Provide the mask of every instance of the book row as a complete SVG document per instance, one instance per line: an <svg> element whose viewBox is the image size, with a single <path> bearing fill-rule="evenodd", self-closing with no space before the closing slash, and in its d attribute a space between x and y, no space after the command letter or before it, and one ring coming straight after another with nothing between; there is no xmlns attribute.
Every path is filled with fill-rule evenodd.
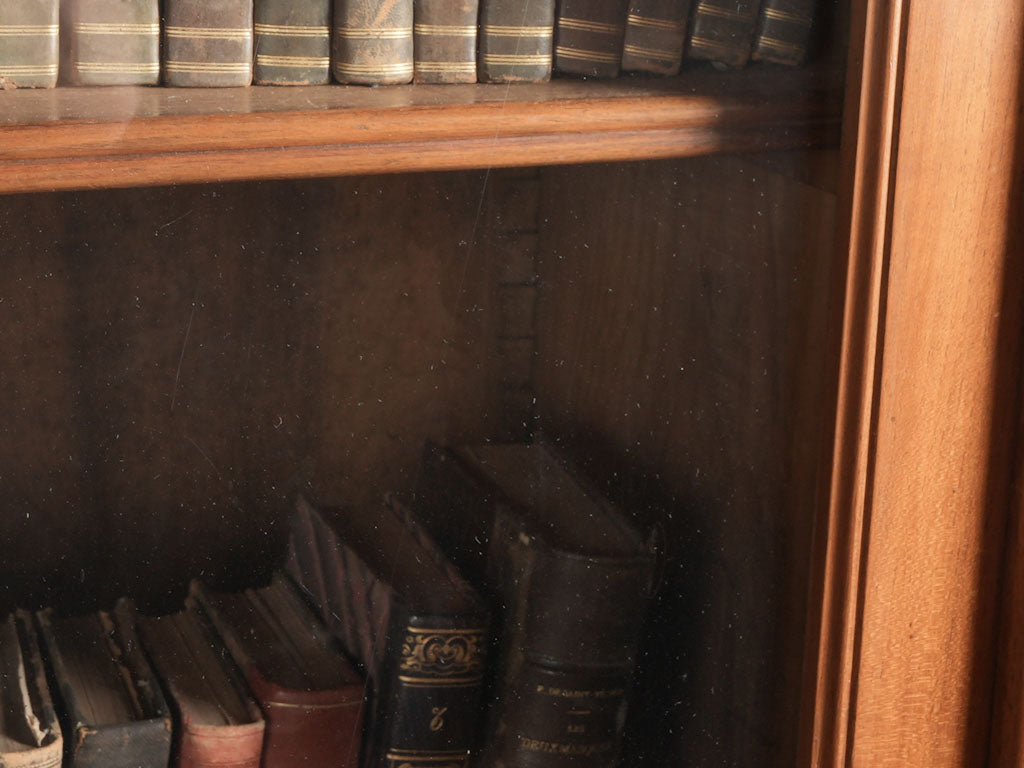
<svg viewBox="0 0 1024 768"><path fill-rule="evenodd" d="M0 765L41 767L151 768L213 766L284 768L306 764L328 768L462 768L499 765L505 768L613 768L618 761L640 630L654 587L655 557L648 539L572 467L545 445L494 445L448 448L430 445L425 450L421 480L410 505L391 498L371 508L320 507L300 497L290 517L288 553L269 585L230 593L193 581L181 611L161 616L143 615L125 598L109 610L83 616L17 612L0 625Z"/></svg>
<svg viewBox="0 0 1024 768"><path fill-rule="evenodd" d="M801 64L806 55L814 23L816 0L532 0L528 4L515 0L163 0L162 14L160 0L0 0L0 87L51 87L59 83L71 85L158 85L197 87L326 84L332 82L373 85L410 83L531 82L548 80L553 72L586 77L615 77L622 69L669 75L679 72L684 56L732 67L744 66L750 58L791 65Z"/></svg>

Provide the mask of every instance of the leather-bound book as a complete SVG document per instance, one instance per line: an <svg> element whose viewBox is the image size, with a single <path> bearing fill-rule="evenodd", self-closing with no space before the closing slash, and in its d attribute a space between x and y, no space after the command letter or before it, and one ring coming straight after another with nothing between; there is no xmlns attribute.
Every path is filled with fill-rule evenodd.
<svg viewBox="0 0 1024 768"><path fill-rule="evenodd" d="M59 17L58 0L1 0L0 5L0 89L19 88L48 88L57 85L59 62Z"/></svg>
<svg viewBox="0 0 1024 768"><path fill-rule="evenodd" d="M573 470L543 445L491 445L451 449L428 446L416 499L417 513L457 564L484 584L498 619L497 667L480 764L508 768L612 768L617 765L642 624L653 591L654 555L637 529Z"/></svg>
<svg viewBox="0 0 1024 768"><path fill-rule="evenodd" d="M206 618L196 610L187 608L177 613L158 617L139 616L138 622L141 639L157 674L163 684L176 719L175 768L256 768L260 765L265 724L259 709L251 697L227 650Z"/></svg>
<svg viewBox="0 0 1024 768"><path fill-rule="evenodd" d="M550 80L552 68L555 0L532 0L529 4L510 0L481 0L480 11L478 76L481 82L495 83L508 82L536 82Z"/></svg>
<svg viewBox="0 0 1024 768"><path fill-rule="evenodd" d="M413 0L334 0L334 24L332 58L334 78L341 83L373 85L409 83L413 77L414 42L413 37L414 15Z"/></svg>
<svg viewBox="0 0 1024 768"><path fill-rule="evenodd" d="M171 715L161 690L138 644L132 612L119 609L113 613L101 612L79 617L58 617L49 610L37 614L40 632L57 687L55 694L66 739L66 768L166 768L171 744Z"/></svg>
<svg viewBox="0 0 1024 768"><path fill-rule="evenodd" d="M689 58L710 61L722 67L736 68L744 66L750 58L761 0L696 0L692 18L688 52Z"/></svg>
<svg viewBox="0 0 1024 768"><path fill-rule="evenodd" d="M197 581L192 584L190 596L209 617L247 681L265 716L266 730L262 768L293 768L297 766L329 766L333 768L356 768L360 754L364 684L318 618L296 592L294 584L277 574L269 586L230 594L210 590Z"/></svg>
<svg viewBox="0 0 1024 768"><path fill-rule="evenodd" d="M807 56L813 30L816 5L816 0L763 0L752 56L753 59L791 66L797 66L803 64Z"/></svg>
<svg viewBox="0 0 1024 768"><path fill-rule="evenodd" d="M253 54L253 0L165 0L164 17L164 76L166 85L185 87L217 87L248 86L252 80Z"/></svg>
<svg viewBox="0 0 1024 768"><path fill-rule="evenodd" d="M0 710L0 764L6 768L61 768L63 745L62 733L50 695L46 674L31 616L25 612L19 612L6 618L0 625Z"/></svg>
<svg viewBox="0 0 1024 768"><path fill-rule="evenodd" d="M622 69L630 71L643 71L663 75L673 75L679 72L683 56L687 27L691 9L691 0L630 0L626 23L622 60Z"/></svg>
<svg viewBox="0 0 1024 768"><path fill-rule="evenodd" d="M64 51L61 79L72 85L158 85L160 77L160 21L158 0L68 0L62 7L62 47Z"/></svg>
<svg viewBox="0 0 1024 768"><path fill-rule="evenodd" d="M467 768L471 756L480 714L487 618L481 600L418 526L398 506L388 505L359 509L318 509L301 498L292 517L287 570L318 610L321 617L366 673L369 701L362 763L363 768ZM324 595L310 578L317 573L323 574Z"/></svg>
<svg viewBox="0 0 1024 768"><path fill-rule="evenodd" d="M255 57L254 80L258 85L307 85L326 84L330 82L330 36L331 0L254 0L254 39Z"/></svg>
<svg viewBox="0 0 1024 768"><path fill-rule="evenodd" d="M628 0L561 0L557 15L554 65L557 72L593 77L608 78L617 76L620 69L625 28L625 21Z"/></svg>
<svg viewBox="0 0 1024 768"><path fill-rule="evenodd" d="M479 5L477 0L414 0L414 81L420 83L473 83L477 81L477 38Z"/></svg>

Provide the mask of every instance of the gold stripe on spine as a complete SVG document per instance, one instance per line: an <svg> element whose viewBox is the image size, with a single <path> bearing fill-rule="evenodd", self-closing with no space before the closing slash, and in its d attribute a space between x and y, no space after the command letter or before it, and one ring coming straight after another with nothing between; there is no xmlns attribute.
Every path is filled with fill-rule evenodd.
<svg viewBox="0 0 1024 768"><path fill-rule="evenodd" d="M102 74L106 73L115 74L159 74L159 63L143 64L132 64L120 62L75 62L74 66L77 71L81 72Z"/></svg>
<svg viewBox="0 0 1024 768"><path fill-rule="evenodd" d="M555 51L557 56L584 61L600 63L610 63L614 64L620 62L620 56L616 53L606 53L573 48L564 46L557 46Z"/></svg>
<svg viewBox="0 0 1024 768"><path fill-rule="evenodd" d="M547 38L553 36L553 28L549 26L514 26L492 25L482 25L481 30L483 34L493 37L538 37Z"/></svg>
<svg viewBox="0 0 1024 768"><path fill-rule="evenodd" d="M744 13L710 4L707 2L702 2L697 5L697 12L705 15L734 20L741 20L746 21L753 17L754 13Z"/></svg>
<svg viewBox="0 0 1024 768"><path fill-rule="evenodd" d="M160 29L159 24L102 23L90 22L82 22L74 24L74 31L79 34L114 35L154 35L159 33Z"/></svg>
<svg viewBox="0 0 1024 768"><path fill-rule="evenodd" d="M165 31L168 38L206 38L229 39L248 39L252 34L252 30L248 28L212 28L190 27L169 27Z"/></svg>
<svg viewBox="0 0 1024 768"><path fill-rule="evenodd" d="M745 51L745 47L732 46L705 38L696 36L692 36L690 40L690 48L697 48L716 53L735 54L735 53Z"/></svg>
<svg viewBox="0 0 1024 768"><path fill-rule="evenodd" d="M415 24L414 27L415 34L423 36L441 36L464 37L475 37L477 33L477 28L475 25L465 26L431 25L425 24Z"/></svg>
<svg viewBox="0 0 1024 768"><path fill-rule="evenodd" d="M786 22L802 26L809 27L813 24L813 20L809 17L772 8L766 8L763 13L767 19Z"/></svg>
<svg viewBox="0 0 1024 768"><path fill-rule="evenodd" d="M415 69L420 72L461 73L476 73L476 62L431 62L417 61L415 64Z"/></svg>
<svg viewBox="0 0 1024 768"><path fill-rule="evenodd" d="M199 62L177 61L167 61L166 66L167 70L171 72L195 72L212 73L241 74L248 73L251 65L247 62L243 63L225 62Z"/></svg>
<svg viewBox="0 0 1024 768"><path fill-rule="evenodd" d="M256 58L256 63L264 66L294 68L319 68L329 66L330 61L329 57L304 57L278 56L263 54L258 54Z"/></svg>
<svg viewBox="0 0 1024 768"><path fill-rule="evenodd" d="M679 49L674 50L647 48L628 44L624 46L624 52L632 55L659 61L674 62L681 52Z"/></svg>
<svg viewBox="0 0 1024 768"><path fill-rule="evenodd" d="M49 37L58 35L59 25L0 25L0 37L19 37L40 36Z"/></svg>
<svg viewBox="0 0 1024 768"><path fill-rule="evenodd" d="M41 66L25 65L8 65L0 64L0 75L7 76L14 76L18 75L22 76L33 75L50 75L57 74L58 65L45 65Z"/></svg>
<svg viewBox="0 0 1024 768"><path fill-rule="evenodd" d="M404 684L414 687L460 687L477 685L482 679L484 667L484 651L486 634L484 630L432 629L408 627L402 647L402 656L399 668L399 680ZM447 61L428 67L426 71L452 71L456 68L437 70L436 65L453 65ZM465 71L466 64L459 63L457 71ZM475 62L468 65L475 72ZM417 64L417 70L423 69Z"/></svg>
<svg viewBox="0 0 1024 768"><path fill-rule="evenodd" d="M406 39L413 37L413 31L411 27L389 28L369 28L337 27L334 33L343 38L350 39Z"/></svg>
<svg viewBox="0 0 1024 768"><path fill-rule="evenodd" d="M326 26L284 26L258 23L254 25L254 30L256 34L288 37L322 37L329 36L331 30Z"/></svg>
<svg viewBox="0 0 1024 768"><path fill-rule="evenodd" d="M601 23L585 20L562 17L557 21L560 28L607 34L620 34L625 30L623 25Z"/></svg>
<svg viewBox="0 0 1024 768"><path fill-rule="evenodd" d="M684 32L684 26L682 22L650 18L639 16L635 14L629 14L627 18L627 25L633 27L637 27L661 30L679 33Z"/></svg>
<svg viewBox="0 0 1024 768"><path fill-rule="evenodd" d="M773 38L761 36L758 40L758 45L782 52L797 55L802 57L805 53L805 49L797 45Z"/></svg>
<svg viewBox="0 0 1024 768"><path fill-rule="evenodd" d="M396 64L366 64L346 63L335 61L334 66L337 72L344 75L385 75L390 76L407 75L411 77L413 73L413 66L411 62Z"/></svg>
<svg viewBox="0 0 1024 768"><path fill-rule="evenodd" d="M422 768L427 765L431 768L465 768L470 757L469 750L457 750L439 751L417 750L391 749L386 753L385 758L388 762L388 768Z"/></svg>
<svg viewBox="0 0 1024 768"><path fill-rule="evenodd" d="M489 64L503 66L532 66L545 65L551 63L551 54L483 54L482 59L485 64Z"/></svg>

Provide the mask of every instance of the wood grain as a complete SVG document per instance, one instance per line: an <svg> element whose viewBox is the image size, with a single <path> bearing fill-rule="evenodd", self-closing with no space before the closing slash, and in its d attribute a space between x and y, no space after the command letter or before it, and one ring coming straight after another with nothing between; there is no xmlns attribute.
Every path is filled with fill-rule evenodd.
<svg viewBox="0 0 1024 768"><path fill-rule="evenodd" d="M687 156L735 150L829 145L837 142L838 90L834 76L802 72L757 74L741 78L705 73L666 81L624 80L614 85L568 81L526 86L415 86L373 89L342 87L224 89L213 95L207 90L167 89L66 89L0 92L0 192L152 185L205 181L404 172Z"/></svg>

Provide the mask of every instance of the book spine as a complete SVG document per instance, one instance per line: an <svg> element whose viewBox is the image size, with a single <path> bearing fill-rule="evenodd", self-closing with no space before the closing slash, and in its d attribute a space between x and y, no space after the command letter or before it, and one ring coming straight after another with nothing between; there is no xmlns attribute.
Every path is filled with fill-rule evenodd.
<svg viewBox="0 0 1024 768"><path fill-rule="evenodd" d="M253 38L253 0L166 0L165 8L164 49L165 83L170 86L191 87L219 87L248 86L252 80Z"/></svg>
<svg viewBox="0 0 1024 768"><path fill-rule="evenodd" d="M68 83L74 85L158 85L160 77L160 21L158 0L72 0L65 5L64 25L62 34L67 44L64 72Z"/></svg>
<svg viewBox="0 0 1024 768"><path fill-rule="evenodd" d="M805 61L814 23L815 0L765 0L761 12L752 55L752 59L797 67Z"/></svg>
<svg viewBox="0 0 1024 768"><path fill-rule="evenodd" d="M481 82L495 83L510 82L542 82L550 79L552 66L555 4L553 0L535 0L527 4L503 0L481 0L480 14L478 75Z"/></svg>
<svg viewBox="0 0 1024 768"><path fill-rule="evenodd" d="M330 80L330 24L331 0L254 0L254 45L255 55L254 82L263 85L308 85L327 84Z"/></svg>
<svg viewBox="0 0 1024 768"><path fill-rule="evenodd" d="M689 57L693 59L712 61L722 66L736 68L744 66L749 60L761 2L757 0L698 0L694 10L689 43Z"/></svg>
<svg viewBox="0 0 1024 768"><path fill-rule="evenodd" d="M625 28L627 0L562 0L559 7L556 28L555 69L559 72L587 76L608 78L617 76L620 68Z"/></svg>
<svg viewBox="0 0 1024 768"><path fill-rule="evenodd" d="M333 71L335 79L341 83L376 85L409 83L413 77L414 42L413 37L414 15L413 0L334 0L333 54Z"/></svg>
<svg viewBox="0 0 1024 768"><path fill-rule="evenodd" d="M60 768L63 760L63 734L51 696L45 667L42 658L39 639L33 627L32 615L25 611L19 611L8 619L8 626L15 637L3 637L4 641L9 641L14 653L20 655L20 671L25 680L24 688L19 687L17 696L21 708L27 713L31 711L33 719L29 726L35 733L39 746L31 749L0 753L0 764L12 768Z"/></svg>
<svg viewBox="0 0 1024 768"><path fill-rule="evenodd" d="M47 88L56 86L59 66L59 19L58 0L0 0L0 89L21 88Z"/></svg>
<svg viewBox="0 0 1024 768"><path fill-rule="evenodd" d="M631 71L644 71L664 75L673 75L679 72L682 60L687 26L691 8L691 0L631 0L626 20L622 62L623 69Z"/></svg>
<svg viewBox="0 0 1024 768"><path fill-rule="evenodd" d="M478 0L414 0L414 53L414 81L420 83L472 83L477 81L476 57L478 20Z"/></svg>

